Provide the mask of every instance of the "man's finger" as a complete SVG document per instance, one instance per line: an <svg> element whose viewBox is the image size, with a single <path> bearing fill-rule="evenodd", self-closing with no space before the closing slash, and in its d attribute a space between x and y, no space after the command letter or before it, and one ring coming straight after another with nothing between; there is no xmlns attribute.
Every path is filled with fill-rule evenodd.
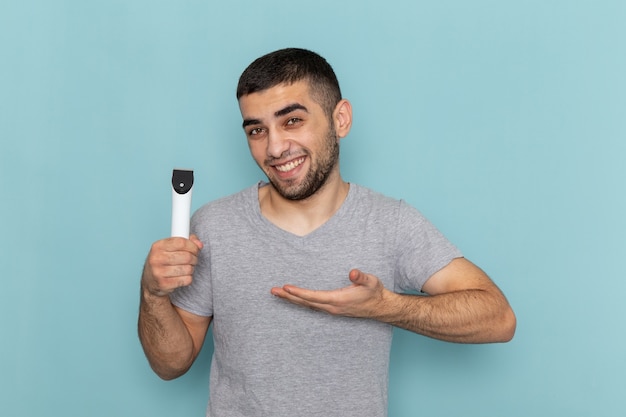
<svg viewBox="0 0 626 417"><path fill-rule="evenodd" d="M370 279L369 275L357 269L354 269L350 271L349 276L350 281L358 285L367 285L371 283L371 279Z"/></svg>

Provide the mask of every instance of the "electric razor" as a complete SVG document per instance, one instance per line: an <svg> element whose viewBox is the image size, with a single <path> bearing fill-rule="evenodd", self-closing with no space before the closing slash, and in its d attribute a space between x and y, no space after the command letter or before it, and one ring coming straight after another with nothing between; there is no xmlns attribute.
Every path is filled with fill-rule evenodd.
<svg viewBox="0 0 626 417"><path fill-rule="evenodd" d="M172 176L172 213L171 236L189 238L192 193L193 189L193 183L194 179L193 170L186 170L174 169Z"/></svg>

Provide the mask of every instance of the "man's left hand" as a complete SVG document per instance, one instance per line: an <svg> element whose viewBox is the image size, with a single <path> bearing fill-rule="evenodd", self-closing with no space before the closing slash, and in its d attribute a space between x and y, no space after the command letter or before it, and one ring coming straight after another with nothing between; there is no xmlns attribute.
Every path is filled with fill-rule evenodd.
<svg viewBox="0 0 626 417"><path fill-rule="evenodd" d="M271 288L272 295L285 299L292 303L334 315L352 317L371 318L376 316L376 312L385 300L385 295L388 291L384 287L382 283L376 276L364 273L356 268L349 272L349 279L352 285L334 290L312 290L289 285Z"/></svg>

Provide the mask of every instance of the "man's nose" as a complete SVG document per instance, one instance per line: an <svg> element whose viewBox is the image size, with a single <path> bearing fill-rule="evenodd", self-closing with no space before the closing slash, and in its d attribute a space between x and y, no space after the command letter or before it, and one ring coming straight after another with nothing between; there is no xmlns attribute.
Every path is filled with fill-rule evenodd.
<svg viewBox="0 0 626 417"><path fill-rule="evenodd" d="M279 158L289 150L290 145L291 141L284 132L274 130L269 132L266 152L268 157L275 158Z"/></svg>

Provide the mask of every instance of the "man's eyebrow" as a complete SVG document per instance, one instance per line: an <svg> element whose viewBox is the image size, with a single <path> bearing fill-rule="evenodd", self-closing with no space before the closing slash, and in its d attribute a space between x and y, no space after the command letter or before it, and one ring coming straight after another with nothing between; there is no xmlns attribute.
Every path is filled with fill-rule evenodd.
<svg viewBox="0 0 626 417"><path fill-rule="evenodd" d="M303 105L298 103L294 103L294 104L289 105L282 109L275 112L273 116L278 117L286 115L296 110L302 110L308 113L308 109Z"/></svg>
<svg viewBox="0 0 626 417"><path fill-rule="evenodd" d="M302 110L308 113L308 109L303 105L298 103L294 103L287 106L275 112L274 115L276 117L280 117L288 114L294 111L298 110ZM245 119L242 124L242 126L244 129L248 126L252 125L261 124L261 120L257 119Z"/></svg>
<svg viewBox="0 0 626 417"><path fill-rule="evenodd" d="M242 124L242 127L245 129L247 126L252 125L260 124L261 122L260 120L256 119L245 119Z"/></svg>

